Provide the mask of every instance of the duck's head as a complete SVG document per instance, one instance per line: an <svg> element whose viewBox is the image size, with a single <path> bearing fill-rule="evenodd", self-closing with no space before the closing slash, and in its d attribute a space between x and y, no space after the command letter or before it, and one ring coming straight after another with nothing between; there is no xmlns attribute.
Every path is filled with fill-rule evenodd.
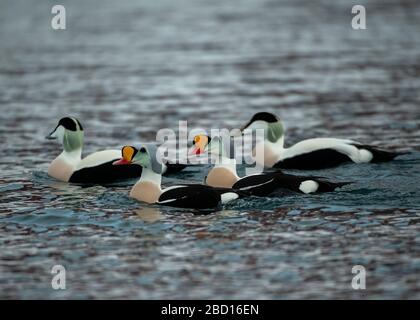
<svg viewBox="0 0 420 320"><path fill-rule="evenodd" d="M121 151L122 153L122 158L114 162L113 165L122 165L137 164L145 168L149 169L158 174L162 174L162 163L158 161L157 156L158 149L156 145L150 144L143 144L138 148L131 146L124 146Z"/></svg>
<svg viewBox="0 0 420 320"><path fill-rule="evenodd" d="M227 154L227 150L225 150L225 146L221 137L217 136L216 136L212 138L210 136L204 135L197 135L194 137L193 144L194 146L193 153L198 154L200 154L206 152L211 155L224 156L228 155Z"/></svg>
<svg viewBox="0 0 420 320"><path fill-rule="evenodd" d="M203 134L201 134L195 136L192 142L193 146L190 152L195 155L199 155L203 153L205 153L209 143L211 142L211 137L208 136Z"/></svg>
<svg viewBox="0 0 420 320"><path fill-rule="evenodd" d="M68 152L74 151L82 148L83 144L84 134L83 128L79 121L75 118L71 117L65 117L60 120L55 128L51 133L46 136L46 139L56 139L62 144L65 151Z"/></svg>
<svg viewBox="0 0 420 320"><path fill-rule="evenodd" d="M241 129L242 133L246 129L256 130L257 129L263 129L265 134L265 139L273 143L277 142L281 138L283 137L284 133L284 129L283 125L281 121L278 117L271 113L265 112L259 112L254 115L249 122L244 125Z"/></svg>

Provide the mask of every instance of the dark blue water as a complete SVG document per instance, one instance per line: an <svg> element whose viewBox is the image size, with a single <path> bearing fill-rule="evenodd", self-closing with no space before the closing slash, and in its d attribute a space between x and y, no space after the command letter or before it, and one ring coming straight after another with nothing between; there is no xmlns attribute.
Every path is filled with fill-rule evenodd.
<svg viewBox="0 0 420 320"><path fill-rule="evenodd" d="M420 6L416 1L393 2L371 1L367 4L367 31L353 31L350 27L352 1L223 1L154 1L64 1L67 11L67 31L53 31L50 27L51 2L4 1L0 2L0 222L0 298L241 298L246 299L339 298L420 298L420 95L420 40L419 36ZM133 182L107 186L82 187L54 181L46 175L48 164L60 151L58 145L42 139L63 115L77 115L85 128L85 154L107 148L117 148L128 142L153 141L158 128L177 128L179 120L188 120L189 127L237 127L258 111L271 111L281 116L287 127L287 144L315 136L330 136L354 139L412 152L390 163L354 165L350 164L335 169L304 173L322 175L338 181L354 181L336 193L319 195L293 195L276 199L260 198L242 199L210 214L139 204L127 196ZM195 167L163 180L165 186L183 182L201 182L209 167ZM59 291L51 289L51 267L57 263L67 269L67 290ZM351 287L352 265L364 265L367 271L366 290L358 292Z"/></svg>

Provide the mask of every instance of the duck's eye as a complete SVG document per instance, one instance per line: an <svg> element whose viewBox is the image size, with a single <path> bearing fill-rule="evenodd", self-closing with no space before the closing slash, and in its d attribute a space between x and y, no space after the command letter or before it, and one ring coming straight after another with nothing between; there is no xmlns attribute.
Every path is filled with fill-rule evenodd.
<svg viewBox="0 0 420 320"><path fill-rule="evenodd" d="M139 152L142 153L146 153L146 149L144 148L140 148Z"/></svg>

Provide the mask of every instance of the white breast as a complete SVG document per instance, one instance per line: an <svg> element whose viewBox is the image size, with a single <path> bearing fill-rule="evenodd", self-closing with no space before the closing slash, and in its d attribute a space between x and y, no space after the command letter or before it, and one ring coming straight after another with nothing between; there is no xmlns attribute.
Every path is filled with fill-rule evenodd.
<svg viewBox="0 0 420 320"><path fill-rule="evenodd" d="M215 167L210 170L206 179L206 184L213 187L217 187L228 188L232 187L234 183L236 183L239 179L239 177L233 172L227 168L223 167Z"/></svg>
<svg viewBox="0 0 420 320"><path fill-rule="evenodd" d="M259 149L260 148L255 148L253 151L253 155L255 160L257 164L267 167L271 167L280 160L281 156L282 150L284 150L280 145L274 144L267 141L266 140L263 144L263 148ZM261 145L258 146L261 147ZM263 152L260 151L263 150Z"/></svg>
<svg viewBox="0 0 420 320"><path fill-rule="evenodd" d="M48 175L56 179L61 181L68 182L70 178L74 171L75 165L69 162L63 157L58 157L54 160L53 160L48 169Z"/></svg>
<svg viewBox="0 0 420 320"><path fill-rule="evenodd" d="M72 174L74 173L75 169L80 161L81 157L81 148L72 152L68 152L64 151L55 159L51 163L48 169L48 174L52 177L65 182L68 182Z"/></svg>
<svg viewBox="0 0 420 320"><path fill-rule="evenodd" d="M130 192L130 197L134 198L140 201L152 204L157 202L161 194L161 187L152 182L148 181L138 181L133 187Z"/></svg>

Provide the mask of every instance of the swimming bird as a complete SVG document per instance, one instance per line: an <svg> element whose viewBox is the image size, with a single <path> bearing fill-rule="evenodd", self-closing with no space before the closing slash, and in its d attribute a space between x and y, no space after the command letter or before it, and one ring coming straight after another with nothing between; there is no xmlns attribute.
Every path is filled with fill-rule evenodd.
<svg viewBox="0 0 420 320"><path fill-rule="evenodd" d="M349 183L350 182L343 182L337 183L331 182L322 177L302 176L297 176L284 173L280 171L254 174L241 178L237 175L235 159L230 159L229 154L221 137L211 137L204 135L198 135L194 137L193 145L194 145L192 152L197 155L206 152L217 157L215 165L209 172L205 179L205 184L215 187L231 188L235 190L243 191L255 196L276 196L286 194L291 192L305 193L303 194L330 192Z"/></svg>
<svg viewBox="0 0 420 320"><path fill-rule="evenodd" d="M398 152L386 151L373 146L346 139L326 138L316 138L304 140L288 148L284 148L284 127L280 119L272 113L264 112L260 112L255 114L249 122L241 128L242 133L246 129L263 129L265 136L263 148L264 152L259 155L255 154L255 160L260 164L269 167L288 169L303 169L312 170L329 168L334 167L347 162L362 163L374 163L390 161L396 157L406 153Z"/></svg>
<svg viewBox="0 0 420 320"><path fill-rule="evenodd" d="M112 163L121 158L121 151L117 149L115 150L105 150L96 152L89 155L82 159L82 151L84 139L84 131L82 126L78 119L71 117L65 117L60 119L54 130L45 137L48 139L56 139L63 145L63 152L50 163L48 170L48 174L52 177L65 182L80 183L107 183L119 180L139 177L141 174L141 167L137 165L113 167ZM168 164L171 172L182 170L186 165L174 164Z"/></svg>
<svg viewBox="0 0 420 320"><path fill-rule="evenodd" d="M162 164L158 161L157 154L157 146L152 144L143 144L138 149L132 146L124 146L121 152L123 157L118 161L114 162L115 166L130 164L140 164L143 168L139 181L133 187L130 192L130 197L134 198L142 202L181 208L202 209L212 209L219 208L221 205L242 197L244 194L234 190L226 188L214 188L209 186L197 184L187 184L172 186L162 190L161 183Z"/></svg>

